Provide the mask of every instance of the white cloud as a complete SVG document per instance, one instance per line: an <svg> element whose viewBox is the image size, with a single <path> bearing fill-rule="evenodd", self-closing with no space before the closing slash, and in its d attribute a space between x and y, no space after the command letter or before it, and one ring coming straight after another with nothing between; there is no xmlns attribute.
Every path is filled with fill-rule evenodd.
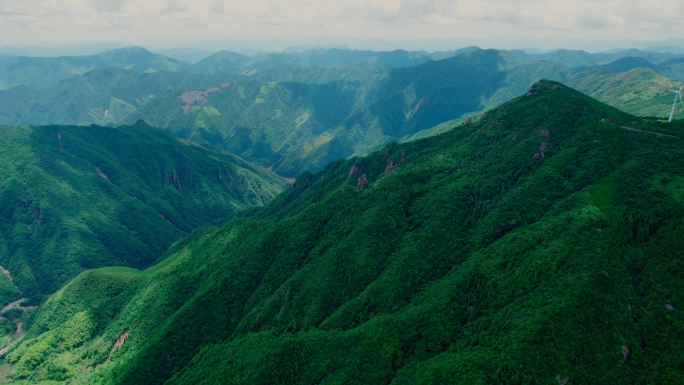
<svg viewBox="0 0 684 385"><path fill-rule="evenodd" d="M683 31L684 2L677 0L558 0L551 1L521 0L331 0L323 1L299 0L0 0L0 44L42 43L69 42L75 40L118 40L133 43L143 43L150 41L184 42L201 39L290 39L294 41L316 38L383 39L405 40L438 38L496 42L507 39L520 42L518 46L530 46L526 40L559 42L571 39L640 40L673 38Z"/></svg>
<svg viewBox="0 0 684 385"><path fill-rule="evenodd" d="M114 12L119 11L123 8L127 1L128 0L94 0L93 2L96 9L100 11L109 12Z"/></svg>

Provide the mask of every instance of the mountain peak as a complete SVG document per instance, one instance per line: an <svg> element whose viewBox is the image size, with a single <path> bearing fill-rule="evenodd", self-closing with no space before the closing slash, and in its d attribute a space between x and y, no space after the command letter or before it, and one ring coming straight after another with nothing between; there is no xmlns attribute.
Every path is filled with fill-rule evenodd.
<svg viewBox="0 0 684 385"><path fill-rule="evenodd" d="M128 47L124 47L117 50L113 50L116 52L130 53L145 54L152 54L152 52L145 48L140 46L130 46Z"/></svg>
<svg viewBox="0 0 684 385"><path fill-rule="evenodd" d="M567 89L568 87L558 82L546 79L542 79L533 84L530 88L526 94L526 96L531 96L540 94L545 93L552 92L559 89Z"/></svg>

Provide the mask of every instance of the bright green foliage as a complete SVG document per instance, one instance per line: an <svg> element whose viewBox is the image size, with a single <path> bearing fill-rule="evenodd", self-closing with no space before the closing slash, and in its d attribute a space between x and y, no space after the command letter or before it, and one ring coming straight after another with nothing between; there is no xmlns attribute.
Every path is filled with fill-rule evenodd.
<svg viewBox="0 0 684 385"><path fill-rule="evenodd" d="M40 301L42 296L53 292L84 269L114 265L145 267L155 261L171 243L200 226L220 221L236 211L264 204L280 192L285 182L270 172L237 158L182 143L168 133L139 124L119 128L58 126L36 127L0 127L0 146L3 150L0 160L0 266L8 270L0 274L0 306L18 297L18 289L33 301Z"/></svg>
<svg viewBox="0 0 684 385"><path fill-rule="evenodd" d="M302 174L293 188L262 209L217 228L200 232L174 245L163 261L141 272L104 269L83 273L49 300L36 316L25 341L7 356L15 379L34 384L66 378L76 384L550 384L679 383L684 373L684 317L684 150L681 139L657 134L681 136L684 126L629 116L557 83L546 81L536 84L527 94L443 135L393 146L367 157L335 162L318 174ZM370 183L364 190L357 183L364 173ZM115 349L115 341L126 334L125 342Z"/></svg>
<svg viewBox="0 0 684 385"><path fill-rule="evenodd" d="M12 279L9 271L2 269L0 271L0 305L8 303L21 297L21 291L17 288Z"/></svg>
<svg viewBox="0 0 684 385"><path fill-rule="evenodd" d="M580 90L619 109L633 114L663 118L668 118L674 97L670 90L679 88L681 84L648 68L640 67L624 72L612 73L590 72L577 74L568 83ZM684 110L678 109L676 118L684 118Z"/></svg>

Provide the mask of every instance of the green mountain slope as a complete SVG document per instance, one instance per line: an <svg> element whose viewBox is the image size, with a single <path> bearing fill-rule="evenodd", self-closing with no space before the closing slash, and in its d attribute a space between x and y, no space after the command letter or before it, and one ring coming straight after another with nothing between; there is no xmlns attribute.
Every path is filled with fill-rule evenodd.
<svg viewBox="0 0 684 385"><path fill-rule="evenodd" d="M603 73L599 71L583 72L572 77L568 82L575 88L622 110L633 114L663 118L667 118L670 112L674 94L669 91L673 89L678 89L681 83L671 79L648 68L640 67L623 72L609 72ZM684 118L684 110L680 108L676 115L677 118Z"/></svg>
<svg viewBox="0 0 684 385"><path fill-rule="evenodd" d="M684 289L684 172L683 123L667 124L627 115L559 84L543 80L522 96L457 129L432 138L388 147L368 157L335 162L318 175L302 174L294 188L252 215L235 219L225 226L197 233L172 247L163 261L146 270L102 269L84 272L50 298L30 323L27 337L8 353L5 382L37 384L60 380L78 384L504 384L677 383L683 377Z"/></svg>
<svg viewBox="0 0 684 385"><path fill-rule="evenodd" d="M281 191L285 182L273 174L233 156L225 155L181 143L170 134L140 124L118 128L58 126L34 127L0 127L0 144L4 152L0 159L0 264L23 295L38 302L42 295L51 293L84 269L101 266L120 265L143 267L152 263L171 243L200 226L218 221L239 210L264 204ZM0 296L0 307L19 294ZM5 285L0 276L0 293Z"/></svg>

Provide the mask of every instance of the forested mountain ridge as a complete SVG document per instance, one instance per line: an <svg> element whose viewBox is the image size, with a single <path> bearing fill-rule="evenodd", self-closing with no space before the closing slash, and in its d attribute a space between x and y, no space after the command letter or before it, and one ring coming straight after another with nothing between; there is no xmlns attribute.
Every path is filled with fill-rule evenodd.
<svg viewBox="0 0 684 385"><path fill-rule="evenodd" d="M115 128L89 126L0 127L0 146L4 149L0 161L0 266L7 270L7 277L19 290L0 298L0 307L21 295L38 302L84 269L102 266L118 265L144 267L155 261L171 243L202 225L215 223L240 210L264 204L284 189L285 181L268 171L234 156L219 153L182 143L169 133L140 124Z"/></svg>
<svg viewBox="0 0 684 385"><path fill-rule="evenodd" d="M254 77L225 74L206 75L176 72L163 72L147 74L122 70L102 70L65 80L60 84L37 95L25 87L19 87L0 93L0 120L10 124L44 124L48 122L67 124L96 122L101 124L130 123L142 119L152 126L171 129L180 135L207 146L227 150L269 167L283 175L294 176L305 170L319 170L330 161L358 153L367 153L387 142L483 108L501 87L510 86L509 78L515 82L512 92L519 93L539 78L543 71L518 72L517 76L509 77L504 57L501 52L493 50L472 50L450 58L429 62L413 67L378 70L373 67L366 69L353 69L365 73L362 80L344 75L348 69L340 69L340 79L323 83L310 83L298 81L267 81Z"/></svg>
<svg viewBox="0 0 684 385"><path fill-rule="evenodd" d="M173 246L163 260L147 270L103 269L84 272L49 299L29 325L27 337L7 354L6 382L36 384L63 381L79 384L328 384L675 383L681 379L684 322L679 309L684 308L684 243L684 153L681 121L672 125L628 115L555 82L541 81L522 96L442 135L386 148L367 157L336 161L317 174L304 173L293 187L264 208L192 236Z"/></svg>
<svg viewBox="0 0 684 385"><path fill-rule="evenodd" d="M522 93L541 78L561 81L630 113L665 117L669 112L669 88L678 86L680 60L673 55L633 51L602 55L576 51L561 51L537 55L524 54L518 51L484 50L473 47L459 51L432 54L403 51L384 52L341 50L317 50L247 56L225 51L217 53L195 64L155 71L123 66L113 61L110 68L97 68L90 72L67 78L51 86L40 88L24 85L0 92L0 123L12 125L41 124L132 124L141 119L153 126L171 130L182 137L212 148L232 152L291 178L304 171L318 171L331 161L353 155L366 154L393 140L413 135L444 122L494 107ZM578 62L592 65L575 67L567 65Z"/></svg>

